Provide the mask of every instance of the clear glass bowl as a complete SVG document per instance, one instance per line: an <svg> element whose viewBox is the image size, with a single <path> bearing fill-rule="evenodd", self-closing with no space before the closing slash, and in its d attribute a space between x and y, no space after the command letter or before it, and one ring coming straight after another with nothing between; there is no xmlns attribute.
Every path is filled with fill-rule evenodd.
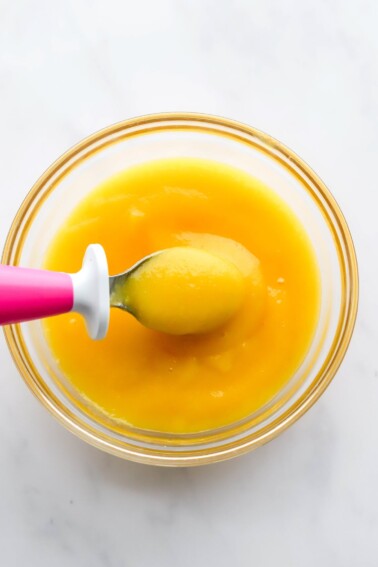
<svg viewBox="0 0 378 567"><path fill-rule="evenodd" d="M50 239L56 228L81 199L104 179L134 164L166 157L199 157L219 161L244 170L268 185L288 203L302 221L313 243L320 267L322 291L321 312L314 340L305 360L283 391L264 408L240 422L218 430L206 431L199 435L160 435L107 423L81 402L60 375L44 339L40 322L9 326L4 329L9 349L24 380L43 405L68 429L91 444L120 457L149 464L173 466L189 466L214 462L233 457L262 445L282 432L312 406L331 381L344 356L351 337L356 316L358 296L358 277L355 253L348 227L337 204L321 180L300 158L282 144L269 136L250 127L227 119L204 115L180 113L153 115L129 120L109 127L85 139L62 156L44 173L31 190L14 219L5 246L2 263L40 268Z"/></svg>

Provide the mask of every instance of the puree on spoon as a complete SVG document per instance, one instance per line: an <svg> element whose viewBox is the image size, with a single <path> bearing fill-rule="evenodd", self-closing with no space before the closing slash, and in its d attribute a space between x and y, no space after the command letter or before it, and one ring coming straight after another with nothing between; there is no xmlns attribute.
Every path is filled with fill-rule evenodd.
<svg viewBox="0 0 378 567"><path fill-rule="evenodd" d="M175 247L160 252L144 260L134 268L121 284L117 286L111 296L112 302L118 300L120 308L124 306L144 325L152 329L174 335L203 334L214 330L227 322L241 306L245 297L246 283L242 273L233 263L209 252L191 247Z"/></svg>

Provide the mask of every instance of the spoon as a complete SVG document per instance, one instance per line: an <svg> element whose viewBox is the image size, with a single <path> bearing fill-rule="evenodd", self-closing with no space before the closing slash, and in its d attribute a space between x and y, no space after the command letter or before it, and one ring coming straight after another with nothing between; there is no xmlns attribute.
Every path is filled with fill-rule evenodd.
<svg viewBox="0 0 378 567"><path fill-rule="evenodd" d="M121 274L109 277L106 253L100 244L92 244L87 248L81 271L71 274L9 266L0 266L0 325L18 323L74 311L79 313L84 317L90 338L97 340L106 337L109 324L110 307L119 308L130 313L146 326L156 330L178 335L205 333L225 323L239 308L244 298L244 280L239 270L231 263L203 250L187 247L172 248L149 255Z"/></svg>

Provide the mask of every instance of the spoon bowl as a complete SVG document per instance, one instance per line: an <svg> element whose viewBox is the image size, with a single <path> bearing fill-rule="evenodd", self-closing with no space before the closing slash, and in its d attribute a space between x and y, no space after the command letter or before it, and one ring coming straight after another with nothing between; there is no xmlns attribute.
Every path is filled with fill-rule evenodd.
<svg viewBox="0 0 378 567"><path fill-rule="evenodd" d="M245 297L246 287L246 279L234 264L212 253L188 246L170 248L148 256L125 272L110 278L110 305L127 311L133 315L145 326L155 330L175 335L202 334L210 332L224 324L236 313L241 306Z"/></svg>

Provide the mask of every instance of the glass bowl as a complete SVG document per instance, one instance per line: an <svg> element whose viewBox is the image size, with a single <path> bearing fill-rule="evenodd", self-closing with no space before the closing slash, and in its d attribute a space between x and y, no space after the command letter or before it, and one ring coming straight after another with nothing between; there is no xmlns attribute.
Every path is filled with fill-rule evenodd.
<svg viewBox="0 0 378 567"><path fill-rule="evenodd" d="M190 466L220 461L244 453L269 441L291 425L313 405L334 377L349 344L356 316L358 296L358 277L355 253L348 227L336 202L318 176L292 151L271 137L248 126L226 119L205 115L181 113L152 115L129 120L109 127L85 139L60 157L38 180L25 199L13 222L6 242L2 260L4 264L41 267L47 246L55 230L79 201L99 183L117 172L137 163L167 157L198 157L222 162L241 169L258 178L275 191L288 203L303 223L313 244L320 267L322 295L319 321L312 345L302 365L279 395L256 413L241 421L221 429L194 435L172 435L152 433L106 423L79 399L68 387L58 370L45 341L40 321L5 327L4 332L11 353L20 372L30 389L55 418L76 435L94 446L124 458L149 464L172 466Z"/></svg>

